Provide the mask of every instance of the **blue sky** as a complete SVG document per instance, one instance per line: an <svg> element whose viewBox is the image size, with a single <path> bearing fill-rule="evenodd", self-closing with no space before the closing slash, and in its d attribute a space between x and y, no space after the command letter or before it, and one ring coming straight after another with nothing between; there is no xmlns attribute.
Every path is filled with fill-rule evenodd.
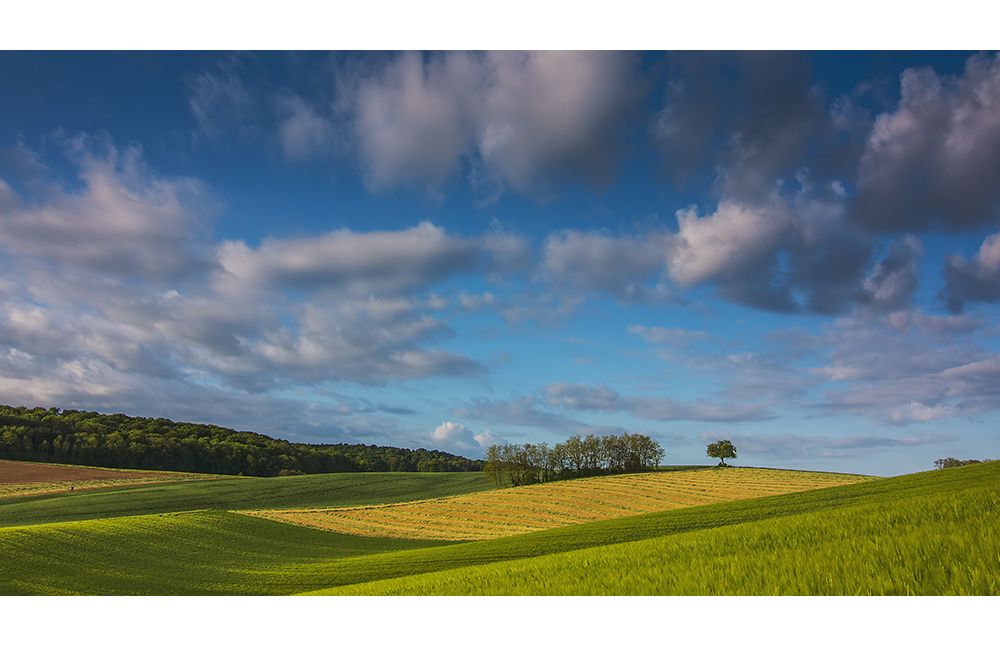
<svg viewBox="0 0 1000 646"><path fill-rule="evenodd" d="M0 58L0 400L7 404L86 409L218 424L304 442L341 442L436 448L477 458L490 442L560 442L571 434L641 432L659 439L669 463L706 463L705 443L729 437L741 451L737 464L891 475L929 469L937 457L1000 458L1000 326L1000 61L995 52L394 52L6 52Z"/></svg>

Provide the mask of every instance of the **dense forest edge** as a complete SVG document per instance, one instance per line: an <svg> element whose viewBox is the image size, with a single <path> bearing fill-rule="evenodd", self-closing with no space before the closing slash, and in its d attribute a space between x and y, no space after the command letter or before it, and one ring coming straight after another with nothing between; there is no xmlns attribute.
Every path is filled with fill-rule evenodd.
<svg viewBox="0 0 1000 646"><path fill-rule="evenodd" d="M293 443L253 432L235 430L212 425L178 422L162 418L148 418L55 408L31 408L0 405L0 459L112 468L153 470L266 477L306 474L351 472L457 472L482 471L484 462L435 450L340 444L315 444Z"/></svg>

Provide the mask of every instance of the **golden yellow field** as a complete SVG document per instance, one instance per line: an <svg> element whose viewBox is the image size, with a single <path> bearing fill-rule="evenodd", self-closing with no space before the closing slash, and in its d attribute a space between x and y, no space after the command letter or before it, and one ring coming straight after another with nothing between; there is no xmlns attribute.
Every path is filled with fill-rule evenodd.
<svg viewBox="0 0 1000 646"><path fill-rule="evenodd" d="M461 540L481 540L594 521L725 501L745 499L849 484L874 479L867 476L745 468L726 468L621 475L562 481L433 500L379 506L321 509L249 511L244 513L284 522L349 534L398 538Z"/></svg>

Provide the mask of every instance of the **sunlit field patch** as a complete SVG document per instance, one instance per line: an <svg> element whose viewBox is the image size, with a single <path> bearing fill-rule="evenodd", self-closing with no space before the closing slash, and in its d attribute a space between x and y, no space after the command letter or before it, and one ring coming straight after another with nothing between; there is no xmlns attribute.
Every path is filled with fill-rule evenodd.
<svg viewBox="0 0 1000 646"><path fill-rule="evenodd" d="M996 485L981 485L961 491L860 505L847 509L812 513L578 551L343 587L335 594L416 595L976 595L1000 595L1000 534L997 529L1000 498Z"/></svg>
<svg viewBox="0 0 1000 646"><path fill-rule="evenodd" d="M346 508L254 511L245 513L283 522L354 535L417 539L480 540L509 536L557 527L720 502L747 499L856 483L874 479L868 476L746 468L726 468L621 475L553 482L525 487L477 493L445 499L400 504Z"/></svg>

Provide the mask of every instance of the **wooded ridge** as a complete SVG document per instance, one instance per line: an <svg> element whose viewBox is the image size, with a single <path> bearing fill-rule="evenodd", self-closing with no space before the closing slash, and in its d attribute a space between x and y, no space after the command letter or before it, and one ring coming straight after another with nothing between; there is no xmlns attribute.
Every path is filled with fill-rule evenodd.
<svg viewBox="0 0 1000 646"><path fill-rule="evenodd" d="M181 471L230 475L267 476L366 471L450 471L482 471L483 462L434 450L340 444L315 444L294 443L247 431L239 431L212 425L177 422L162 418L129 417L123 414L108 415L85 411L18 407L0 405L0 459L118 468Z"/></svg>

